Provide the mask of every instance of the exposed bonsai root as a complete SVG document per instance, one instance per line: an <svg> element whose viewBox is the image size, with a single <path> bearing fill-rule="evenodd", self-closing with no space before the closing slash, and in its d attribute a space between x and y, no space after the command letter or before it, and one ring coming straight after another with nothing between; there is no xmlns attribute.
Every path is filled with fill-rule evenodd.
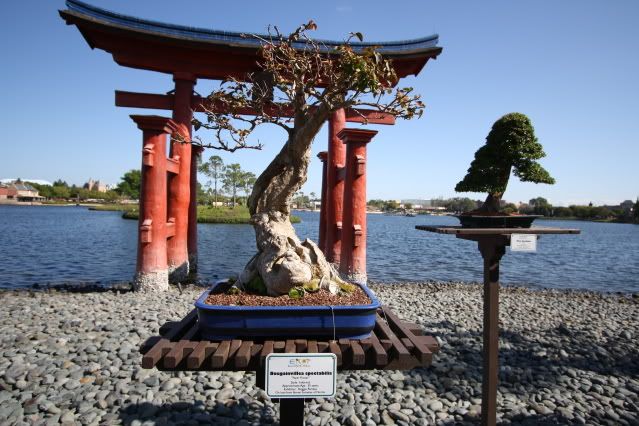
<svg viewBox="0 0 639 426"><path fill-rule="evenodd" d="M268 295L275 296L286 294L294 287L303 286L312 280L324 278L341 282L338 272L328 263L318 246L312 241L308 239L300 241L291 225L288 215L275 211L267 213L255 214L251 219L256 232L258 252L248 263L238 279L238 286L245 288L258 276L262 279Z"/></svg>

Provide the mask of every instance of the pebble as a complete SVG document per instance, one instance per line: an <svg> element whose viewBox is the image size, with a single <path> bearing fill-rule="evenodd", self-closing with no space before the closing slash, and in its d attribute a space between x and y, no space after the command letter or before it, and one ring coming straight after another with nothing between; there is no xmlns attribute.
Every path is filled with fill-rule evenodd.
<svg viewBox="0 0 639 426"><path fill-rule="evenodd" d="M166 321L182 318L202 290L187 286L181 294L174 289L164 294L139 294L36 292L0 291L3 307L0 311L0 419L10 424L125 424L134 425L207 424L252 426L277 422L280 408L255 386L254 375L234 372L174 373L141 369L137 347ZM578 424L633 424L639 416L639 367L633 362L639 349L635 330L639 330L639 300L620 295L504 287L500 291L501 312L499 410L499 423L526 425L560 421ZM307 400L306 423L316 426L476 424L481 412L481 352L482 288L478 284L434 283L371 285L378 297L402 318L417 323L443 345L430 367L411 371L350 371L338 374L337 398Z"/></svg>

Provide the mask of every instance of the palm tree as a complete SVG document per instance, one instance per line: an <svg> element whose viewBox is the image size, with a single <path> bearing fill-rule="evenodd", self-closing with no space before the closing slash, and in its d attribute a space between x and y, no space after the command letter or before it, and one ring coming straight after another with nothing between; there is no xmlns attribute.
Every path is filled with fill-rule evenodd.
<svg viewBox="0 0 639 426"><path fill-rule="evenodd" d="M217 206L217 197L218 193L217 184L218 180L223 177L225 168L223 160L220 156L214 155L209 158L208 162L202 163L199 167L199 171L212 179L214 183L214 205Z"/></svg>

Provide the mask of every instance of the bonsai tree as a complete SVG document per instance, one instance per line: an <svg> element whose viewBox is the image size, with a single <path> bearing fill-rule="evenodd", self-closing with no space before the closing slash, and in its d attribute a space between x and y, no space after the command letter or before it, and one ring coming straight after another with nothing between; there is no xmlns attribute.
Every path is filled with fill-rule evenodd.
<svg viewBox="0 0 639 426"><path fill-rule="evenodd" d="M295 288L317 281L340 282L338 275L315 243L309 240L301 242L289 220L291 199L306 181L312 142L322 126L333 112L342 108L365 106L400 118L409 119L421 116L424 106L417 95L412 95L412 88L393 88L397 78L391 63L371 46L357 52L350 43L353 38L362 39L361 33L354 33L338 48L330 48L310 38L308 32L317 28L314 22L310 21L287 36L282 35L277 28L269 29L269 37L252 36L261 42L259 67L262 71L248 76L246 82L231 78L221 83L220 89L210 94L204 107L207 120L194 120L195 131L201 128L213 131L214 137L212 142L195 141L205 147L233 152L239 149L262 149L262 143L251 143L248 138L257 127L266 123L281 127L286 138L280 151L256 180L248 200L251 221L256 233L257 253L249 262L239 277L237 286L265 288L268 295L284 294ZM250 109L252 116L245 113Z"/></svg>
<svg viewBox="0 0 639 426"><path fill-rule="evenodd" d="M455 191L460 192L486 192L488 195L482 207L472 213L497 214L500 210L500 203L507 186L511 172L522 181L527 182L554 184L555 180L550 175L536 160L545 156L542 146L538 141L534 133L534 129L528 117L520 113L509 113L497 120L493 125L486 139L486 143L476 151L475 156L463 180L456 184Z"/></svg>

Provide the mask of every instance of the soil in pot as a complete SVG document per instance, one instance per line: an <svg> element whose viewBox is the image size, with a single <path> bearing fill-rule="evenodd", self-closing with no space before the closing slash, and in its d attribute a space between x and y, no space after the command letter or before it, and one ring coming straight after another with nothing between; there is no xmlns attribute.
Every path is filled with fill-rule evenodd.
<svg viewBox="0 0 639 426"><path fill-rule="evenodd" d="M222 293L210 294L204 302L209 305L238 306L343 306L368 305L372 303L370 299L366 294L359 286L355 286L354 291L347 295L333 295L326 289L320 289L315 292L305 292L304 296L299 298L292 298L288 295L276 296L277 297L251 294L247 293L231 294Z"/></svg>

